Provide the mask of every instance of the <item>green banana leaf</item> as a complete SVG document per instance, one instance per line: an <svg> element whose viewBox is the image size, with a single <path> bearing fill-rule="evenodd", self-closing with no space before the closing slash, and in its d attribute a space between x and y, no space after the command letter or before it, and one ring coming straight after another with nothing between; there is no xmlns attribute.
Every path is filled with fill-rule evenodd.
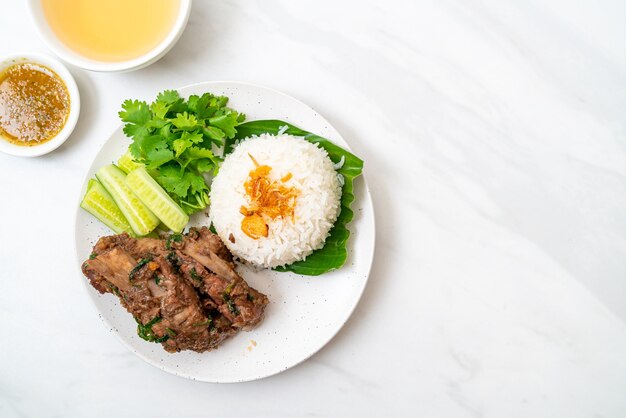
<svg viewBox="0 0 626 418"><path fill-rule="evenodd" d="M226 154L231 152L235 141L254 135L260 135L265 133L276 134L280 131L282 127L287 127L284 133L296 136L301 136L325 149L333 163L339 163L343 156L345 160L342 167L337 170L344 177L344 184L342 189L341 212L327 239L323 248L315 251L304 260L290 264L284 267L276 268L277 271L288 271L304 275L316 276L339 268L344 265L347 258L347 242L350 235L347 225L352 221L354 214L350 207L354 199L353 188L353 180L362 173L363 161L351 153L331 142L327 139L300 129L286 122L278 120L259 120L244 123L237 126L237 132L234 138L226 141L225 148Z"/></svg>

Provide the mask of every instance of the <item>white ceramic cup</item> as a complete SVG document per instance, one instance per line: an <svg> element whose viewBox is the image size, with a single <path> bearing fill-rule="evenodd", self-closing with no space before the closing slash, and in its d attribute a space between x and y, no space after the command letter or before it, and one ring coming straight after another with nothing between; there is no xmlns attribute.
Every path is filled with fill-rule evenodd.
<svg viewBox="0 0 626 418"><path fill-rule="evenodd" d="M80 98L78 88L73 77L66 67L59 61L47 55L35 53L24 53L0 58L0 72L14 64L27 63L40 64L54 71L63 81L68 89L70 104L70 108L67 120L61 131L51 139L38 145L26 146L18 145L0 137L0 152L12 155L24 157L34 157L46 154L56 149L67 140L74 128L77 122L80 110Z"/></svg>
<svg viewBox="0 0 626 418"><path fill-rule="evenodd" d="M136 70L154 63L168 52L181 36L185 28L190 14L191 8L192 0L180 0L180 6L177 18L170 32L162 42L149 52L139 57L130 60L113 62L100 61L88 58L78 53L67 46L59 39L50 27L45 17L42 5L40 0L28 0L27 2L33 19L40 35L45 44L58 56L65 61L78 67L89 70L103 72L119 72Z"/></svg>

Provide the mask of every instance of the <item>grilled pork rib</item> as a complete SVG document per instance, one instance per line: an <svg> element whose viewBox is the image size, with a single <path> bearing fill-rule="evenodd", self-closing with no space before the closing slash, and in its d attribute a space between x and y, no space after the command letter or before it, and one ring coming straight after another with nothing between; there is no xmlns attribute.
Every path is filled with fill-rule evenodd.
<svg viewBox="0 0 626 418"><path fill-rule="evenodd" d="M168 352L187 350L202 352L216 348L220 343L240 330L253 328L261 322L268 300L266 296L250 287L236 271L230 253L219 237L204 227L199 229L192 228L186 235L173 234L166 239L144 238L136 239L124 234L103 237L95 244L91 258L83 263L82 270L95 289L102 293L113 293L119 296L122 305L134 316L138 323L138 335L149 341L160 342Z"/></svg>

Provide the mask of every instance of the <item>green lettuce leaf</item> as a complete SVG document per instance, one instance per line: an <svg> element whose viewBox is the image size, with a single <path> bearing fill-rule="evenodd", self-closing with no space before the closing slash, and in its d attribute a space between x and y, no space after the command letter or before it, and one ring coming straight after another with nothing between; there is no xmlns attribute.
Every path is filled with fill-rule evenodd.
<svg viewBox="0 0 626 418"><path fill-rule="evenodd" d="M326 241L324 247L314 252L304 260L276 269L278 271L290 271L298 274L316 276L339 268L344 265L347 258L347 243L350 233L347 225L352 221L354 214L350 207L354 199L353 188L353 180L362 173L363 161L351 153L331 142L327 139L306 131L280 120L260 120L245 123L238 125L236 135L231 139L226 138L225 153L231 152L235 141L244 139L252 135L259 135L264 133L277 134L282 127L287 127L285 133L296 136L301 136L305 139L320 146L326 150L333 163L338 163L344 158L343 166L337 170L344 178L341 202L341 212Z"/></svg>

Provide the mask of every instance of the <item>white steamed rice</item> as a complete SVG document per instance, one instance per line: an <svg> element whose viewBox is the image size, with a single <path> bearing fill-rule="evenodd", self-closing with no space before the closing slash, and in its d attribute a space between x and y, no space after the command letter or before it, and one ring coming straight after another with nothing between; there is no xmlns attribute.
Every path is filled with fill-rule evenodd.
<svg viewBox="0 0 626 418"><path fill-rule="evenodd" d="M250 138L240 143L231 154L227 156L212 184L210 195L211 200L210 217L220 237L235 256L254 265L270 268L289 264L304 259L315 250L322 247L340 212L341 184L332 162L325 150L302 138L279 133L277 136L266 134ZM260 164L272 167L269 178L278 181L289 173L293 175L284 185L298 189L300 193L296 200L294 219L281 217L268 221L268 236L254 239L246 235L240 227L244 216L239 212L242 206L248 207L250 203L245 192L244 184L248 179L250 171L256 168L249 154ZM234 244L229 238L232 233Z"/></svg>

